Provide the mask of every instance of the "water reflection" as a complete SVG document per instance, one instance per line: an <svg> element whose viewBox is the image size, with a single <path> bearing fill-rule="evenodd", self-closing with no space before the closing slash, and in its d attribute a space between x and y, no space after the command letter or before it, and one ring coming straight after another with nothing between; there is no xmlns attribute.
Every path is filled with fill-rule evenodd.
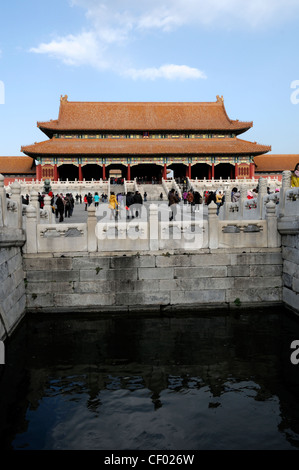
<svg viewBox="0 0 299 470"><path fill-rule="evenodd" d="M194 449L289 449L299 447L299 406L296 400L299 389L299 368L290 363L290 343L299 337L299 324L297 318L283 311L264 310L233 315L216 313L195 315L179 314L167 317L142 316L61 316L28 316L19 329L6 345L6 361L0 381L0 415L2 448L25 449Z"/></svg>

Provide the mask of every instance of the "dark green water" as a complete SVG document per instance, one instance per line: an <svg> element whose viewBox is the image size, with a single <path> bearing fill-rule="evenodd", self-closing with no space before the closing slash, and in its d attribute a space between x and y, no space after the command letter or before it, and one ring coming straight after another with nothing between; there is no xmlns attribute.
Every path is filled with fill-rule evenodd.
<svg viewBox="0 0 299 470"><path fill-rule="evenodd" d="M299 338L299 318L283 310L264 309L231 313L185 314L168 316L86 315L28 315L13 336L6 343L6 365L0 367L0 445L2 449L30 449L37 450L70 449L139 450L294 449L299 449L299 366L291 363L291 342Z"/></svg>

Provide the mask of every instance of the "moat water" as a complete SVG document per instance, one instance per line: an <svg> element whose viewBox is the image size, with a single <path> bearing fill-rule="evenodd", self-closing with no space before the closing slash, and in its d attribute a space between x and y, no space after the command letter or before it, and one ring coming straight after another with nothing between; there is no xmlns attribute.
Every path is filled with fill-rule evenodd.
<svg viewBox="0 0 299 470"><path fill-rule="evenodd" d="M16 450L176 450L299 449L299 366L291 362L291 343L299 338L299 318L284 310L263 309L251 311L236 310L230 313L211 312L203 314L139 315L28 315L5 345L5 365L0 367L0 448Z"/></svg>

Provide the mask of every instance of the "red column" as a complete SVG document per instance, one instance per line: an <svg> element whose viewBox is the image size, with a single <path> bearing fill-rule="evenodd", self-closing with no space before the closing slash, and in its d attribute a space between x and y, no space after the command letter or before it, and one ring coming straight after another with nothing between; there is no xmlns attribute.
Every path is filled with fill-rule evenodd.
<svg viewBox="0 0 299 470"><path fill-rule="evenodd" d="M106 173L105 164L103 164L103 173L102 171L103 175L102 173L102 179L105 180L106 180Z"/></svg>
<svg viewBox="0 0 299 470"><path fill-rule="evenodd" d="M235 163L235 179L239 178L238 177L238 165L239 164Z"/></svg>
<svg viewBox="0 0 299 470"><path fill-rule="evenodd" d="M188 168L188 178L191 179L191 163L189 163Z"/></svg>
<svg viewBox="0 0 299 470"><path fill-rule="evenodd" d="M127 174L127 180L130 181L131 179L131 178L130 163L129 165L128 163Z"/></svg>
<svg viewBox="0 0 299 470"><path fill-rule="evenodd" d="M83 181L82 167L81 164L78 165L79 169L78 167L79 171L79 181Z"/></svg>
<svg viewBox="0 0 299 470"><path fill-rule="evenodd" d="M41 181L42 177L42 171L41 164L38 164L36 167L36 177L37 181Z"/></svg>
<svg viewBox="0 0 299 470"><path fill-rule="evenodd" d="M250 178L253 178L255 174L255 165L252 161L252 163L250 163Z"/></svg>
<svg viewBox="0 0 299 470"><path fill-rule="evenodd" d="M57 164L54 164L54 181L57 182L58 180L58 171Z"/></svg>
<svg viewBox="0 0 299 470"><path fill-rule="evenodd" d="M212 177L212 168L209 164L208 173L208 179L211 179Z"/></svg>
<svg viewBox="0 0 299 470"><path fill-rule="evenodd" d="M215 172L215 166L213 162L212 164L211 173L211 177L214 178Z"/></svg>

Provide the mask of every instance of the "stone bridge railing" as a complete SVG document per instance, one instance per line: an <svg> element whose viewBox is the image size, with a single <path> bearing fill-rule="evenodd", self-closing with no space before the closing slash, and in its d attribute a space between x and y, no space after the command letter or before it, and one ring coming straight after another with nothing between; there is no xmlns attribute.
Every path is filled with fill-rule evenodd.
<svg viewBox="0 0 299 470"><path fill-rule="evenodd" d="M191 179L187 178L188 188L201 192L206 191L215 191L218 189L225 191L230 191L234 187L240 188L241 186L246 188L247 190L251 190L256 187L259 182L260 178L258 180L254 177L250 179L222 179L224 178L216 179L207 179L205 178L201 180L197 179ZM280 188L282 184L281 180L277 178L266 177L262 177L265 183L266 187L269 187L270 191L274 192L276 188Z"/></svg>
<svg viewBox="0 0 299 470"><path fill-rule="evenodd" d="M54 194L61 193L65 195L68 192L74 195L78 194L83 196L89 192L94 195L95 192L109 194L110 192L110 180L101 180L84 181L86 180L80 181L77 180L73 181L66 180L66 181L50 181L51 189ZM6 193L11 193L16 181L20 186L22 195L30 194L33 190L42 193L44 190L44 183L41 181L27 181L19 179L5 187Z"/></svg>
<svg viewBox="0 0 299 470"><path fill-rule="evenodd" d="M27 206L25 217L25 226L27 240L23 250L27 253L41 253L104 252L155 251L164 250L168 251L177 250L198 250L204 248L216 249L221 248L280 247L280 236L277 229L277 218L275 214L275 206L271 201L267 206L266 219L235 221L231 222L220 220L216 214L217 208L214 203L210 204L207 220L199 216L193 220L179 220L175 221L159 220L160 211L156 205L150 205L148 217L146 221L131 220L128 222L120 220L114 221L98 221L96 214L96 208L91 205L88 209L88 218L87 223L73 224L53 224L42 218L46 210L38 216L38 212L34 206Z"/></svg>

